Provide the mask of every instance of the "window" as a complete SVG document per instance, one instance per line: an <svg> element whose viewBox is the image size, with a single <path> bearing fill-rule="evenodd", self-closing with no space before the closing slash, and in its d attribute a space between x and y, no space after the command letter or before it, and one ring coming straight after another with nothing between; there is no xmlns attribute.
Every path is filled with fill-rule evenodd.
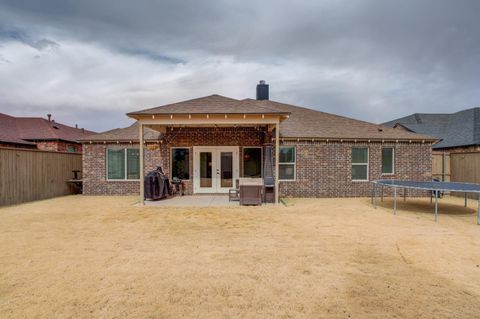
<svg viewBox="0 0 480 319"><path fill-rule="evenodd" d="M279 162L279 180L295 180L296 176L296 156L295 147L291 146L287 147L280 147Z"/></svg>
<svg viewBox="0 0 480 319"><path fill-rule="evenodd" d="M140 168L139 149L127 149L127 179L139 179L140 177Z"/></svg>
<svg viewBox="0 0 480 319"><path fill-rule="evenodd" d="M189 172L189 148L172 148L171 165L171 174L172 178L176 177L182 180L186 180L190 179Z"/></svg>
<svg viewBox="0 0 480 319"><path fill-rule="evenodd" d="M262 177L262 148L258 147L244 147L243 150L243 177Z"/></svg>
<svg viewBox="0 0 480 319"><path fill-rule="evenodd" d="M393 174L394 172L394 148L390 147L386 148L382 148L382 174Z"/></svg>
<svg viewBox="0 0 480 319"><path fill-rule="evenodd" d="M71 153L75 153L77 151L75 146L71 145L67 146L67 152Z"/></svg>
<svg viewBox="0 0 480 319"><path fill-rule="evenodd" d="M352 180L357 181L368 181L368 148L362 148L356 147L352 149Z"/></svg>
<svg viewBox="0 0 480 319"><path fill-rule="evenodd" d="M138 149L107 149L107 179L112 180L130 180L139 179L140 170L139 151Z"/></svg>

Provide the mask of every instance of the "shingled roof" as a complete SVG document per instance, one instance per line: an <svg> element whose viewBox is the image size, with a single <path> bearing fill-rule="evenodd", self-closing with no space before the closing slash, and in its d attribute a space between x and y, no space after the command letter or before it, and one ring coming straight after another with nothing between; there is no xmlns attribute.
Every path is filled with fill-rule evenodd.
<svg viewBox="0 0 480 319"><path fill-rule="evenodd" d="M138 141L139 137L139 133L138 122L136 122L131 125L125 128L118 128L88 136L83 137L80 141L84 142L95 141ZM147 127L144 127L144 136L145 140L157 140L161 137L161 133Z"/></svg>
<svg viewBox="0 0 480 319"><path fill-rule="evenodd" d="M480 108L477 107L449 114L447 113L417 113L384 123L385 126L394 127L400 125L404 128L412 132L434 136L440 141L433 146L434 149L450 148L476 145L480 145Z"/></svg>
<svg viewBox="0 0 480 319"><path fill-rule="evenodd" d="M280 136L284 138L310 138L333 139L372 139L379 140L386 139L435 141L431 136L416 134L405 130L401 130L340 116L311 109L268 100L261 100L247 99L239 100L217 95L209 96L166 105L129 113L127 115L134 117L141 115L170 114L269 114L290 115L280 125ZM111 130L83 140L99 141L97 140L110 141L138 140L138 130L131 126L126 128ZM155 139L159 137L159 133L154 134L148 130L148 139Z"/></svg>
<svg viewBox="0 0 480 319"><path fill-rule="evenodd" d="M37 117L15 117L0 113L0 141L8 143L30 145L36 145L31 142L42 140L60 140L72 142L76 142L83 137L94 134L95 132L68 126L60 123Z"/></svg>
<svg viewBox="0 0 480 319"><path fill-rule="evenodd" d="M128 116L141 115L168 114L279 114L288 113L257 103L252 103L251 101L259 102L255 100L239 100L215 94L208 96L202 97L170 104L133 112L127 114Z"/></svg>

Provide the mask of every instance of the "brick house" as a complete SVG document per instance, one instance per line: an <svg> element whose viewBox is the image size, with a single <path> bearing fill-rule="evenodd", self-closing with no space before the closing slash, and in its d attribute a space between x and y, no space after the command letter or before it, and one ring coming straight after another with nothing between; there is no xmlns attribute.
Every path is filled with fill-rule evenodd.
<svg viewBox="0 0 480 319"><path fill-rule="evenodd" d="M76 127L71 127L54 121L49 114L47 119L36 117L15 117L0 113L0 146L7 147L36 149L59 152L82 153L82 145L78 140L87 136L91 136L94 132Z"/></svg>
<svg viewBox="0 0 480 319"><path fill-rule="evenodd" d="M262 82L257 87L257 99L246 99L240 100L214 95L129 113L128 116L136 120L132 126L100 133L82 140L84 146L83 163L84 193L88 195L121 195L142 194L141 184L145 173L160 165L170 178L177 177L185 181L187 193L225 193L232 187L234 180L239 177L263 177L265 152L272 150L275 181L276 201L281 196L304 197L338 197L369 196L371 191L370 180L385 178L431 180L431 146L435 140L430 137L305 108L272 101L268 99L268 85Z"/></svg>

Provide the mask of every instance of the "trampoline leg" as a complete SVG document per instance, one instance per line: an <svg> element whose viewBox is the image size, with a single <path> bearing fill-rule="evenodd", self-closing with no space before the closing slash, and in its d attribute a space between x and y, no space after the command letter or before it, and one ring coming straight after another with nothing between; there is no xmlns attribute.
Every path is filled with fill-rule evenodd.
<svg viewBox="0 0 480 319"><path fill-rule="evenodd" d="M376 210L377 207L376 202L376 184L373 184L373 199L372 197L373 202L373 206Z"/></svg>
<svg viewBox="0 0 480 319"><path fill-rule="evenodd" d="M373 183L372 183L371 198L371 204L373 205L374 190L374 186L375 187Z"/></svg>
<svg viewBox="0 0 480 319"><path fill-rule="evenodd" d="M466 208L467 206L467 193L464 193L464 202L465 200L464 205Z"/></svg>
<svg viewBox="0 0 480 319"><path fill-rule="evenodd" d="M435 222L437 222L438 216L438 193L439 192L435 191Z"/></svg>
<svg viewBox="0 0 480 319"><path fill-rule="evenodd" d="M381 189L381 202L383 202L383 198L384 196L383 195L384 191L383 193L384 189L384 187L382 184Z"/></svg>
<svg viewBox="0 0 480 319"><path fill-rule="evenodd" d="M406 188L403 188L403 200L406 201Z"/></svg>
<svg viewBox="0 0 480 319"><path fill-rule="evenodd" d="M396 192L397 194L396 190L396 187L394 187L394 215L396 215Z"/></svg>

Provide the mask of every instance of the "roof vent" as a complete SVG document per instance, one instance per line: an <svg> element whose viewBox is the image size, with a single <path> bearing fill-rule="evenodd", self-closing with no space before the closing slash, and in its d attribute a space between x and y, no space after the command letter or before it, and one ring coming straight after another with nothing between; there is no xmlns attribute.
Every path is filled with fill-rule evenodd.
<svg viewBox="0 0 480 319"><path fill-rule="evenodd" d="M52 114L47 114L48 121L51 121L51 118Z"/></svg>
<svg viewBox="0 0 480 319"><path fill-rule="evenodd" d="M260 80L259 83L256 88L256 99L259 100L269 100L269 85L265 83L265 81L264 80Z"/></svg>
<svg viewBox="0 0 480 319"><path fill-rule="evenodd" d="M378 130L379 132L383 132L383 128L380 128L379 126Z"/></svg>

